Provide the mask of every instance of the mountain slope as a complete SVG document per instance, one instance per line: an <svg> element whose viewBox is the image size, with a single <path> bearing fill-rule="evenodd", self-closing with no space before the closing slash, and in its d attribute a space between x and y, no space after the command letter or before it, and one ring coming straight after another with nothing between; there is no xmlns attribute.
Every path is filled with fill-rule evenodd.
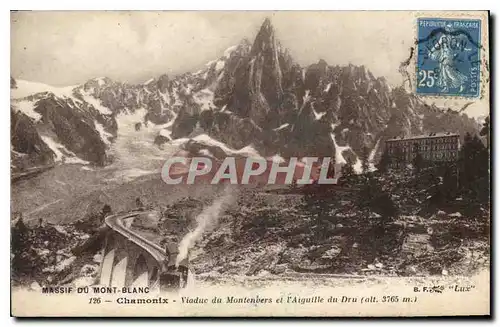
<svg viewBox="0 0 500 327"><path fill-rule="evenodd" d="M106 148L110 141L116 133L116 123L110 113L103 113L91 104L82 100L72 87L68 88L55 88L41 84L18 80L11 94L12 117L22 117L26 124L21 126L12 124L13 132L19 137L12 139L12 147L21 149L20 153L30 156L32 152L24 152L21 145L22 142L41 141L35 145L44 155L54 157L49 161L77 162L81 163L90 162L100 165L106 164ZM23 139L22 134L30 135L36 133L38 137L33 137L30 141ZM45 145L40 147L41 142Z"/></svg>
<svg viewBox="0 0 500 327"><path fill-rule="evenodd" d="M464 114L427 104L417 96L399 88L392 88L383 77L376 77L364 66L333 66L322 60L302 68L280 43L270 20L266 18L252 43L246 40L226 50L219 59L210 62L201 70L172 77L161 75L142 84L133 84L118 82L105 77L95 78L76 86L60 88L11 78L11 108L25 123L13 129L12 147L21 154L15 156L34 157L30 162L88 162L98 165L107 165L112 159L110 150L120 134L118 120L127 117L127 123L132 123L137 131L151 124L161 129L151 146L162 146L173 139L189 137L202 132L236 150L250 145L265 156L334 156L340 163L349 162L360 168L360 157L364 150L369 150L371 163L377 161L386 138L436 132L478 132L478 123ZM20 136L25 128L32 146L29 151Z"/></svg>
<svg viewBox="0 0 500 327"><path fill-rule="evenodd" d="M210 136L234 148L241 148L251 144L264 155L280 154L285 157L292 156L333 156L342 163L349 162L359 168L360 155L365 147L371 152L370 158L372 162L377 160L384 146L378 146L391 137L446 131L462 133L477 132L478 125L475 120L451 110L428 105L417 96L399 88L391 88L383 77L375 77L366 67L350 65L343 67L329 65L323 60L304 68L300 67L278 41L270 21L266 18L251 47L246 40L236 47L241 50L232 54L223 68L219 82L215 86L214 109L201 112L183 112L175 118L172 138L187 137L198 126Z"/></svg>
<svg viewBox="0 0 500 327"><path fill-rule="evenodd" d="M80 85L65 87L55 87L41 83L32 82L11 78L11 105L13 114L21 115L26 124L21 124L12 130L18 136L12 138L14 148L25 149L18 137L23 133L37 134L40 144L45 144L36 151L43 152L42 157L51 159L40 159L40 154L20 152L12 156L25 158L26 164L21 165L19 161L13 164L14 169L27 169L35 162L69 162L90 163L102 166L110 163L113 159L112 147L118 136L119 119L123 119L127 125L132 122L136 131L151 124L158 126L170 126L174 118L185 113L190 115L214 108L214 87L222 77L220 73L233 52L241 51L235 47L231 47L225 51L222 57L207 64L205 68L195 73L187 73L170 78L165 73L142 84L131 84L114 81L106 77L94 78ZM171 138L159 139L157 144L162 144ZM132 133L127 127L126 133Z"/></svg>

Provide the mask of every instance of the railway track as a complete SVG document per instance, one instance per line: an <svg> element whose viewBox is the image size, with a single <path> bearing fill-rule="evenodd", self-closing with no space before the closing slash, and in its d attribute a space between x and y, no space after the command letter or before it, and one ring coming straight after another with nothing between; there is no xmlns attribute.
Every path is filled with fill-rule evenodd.
<svg viewBox="0 0 500 327"><path fill-rule="evenodd" d="M160 246L145 238L136 232L127 227L123 220L134 218L140 215L149 213L149 211L133 211L125 214L120 214L108 216L105 220L105 224L110 228L138 246L150 254L159 264L163 262L168 259L168 255L165 250L160 247Z"/></svg>

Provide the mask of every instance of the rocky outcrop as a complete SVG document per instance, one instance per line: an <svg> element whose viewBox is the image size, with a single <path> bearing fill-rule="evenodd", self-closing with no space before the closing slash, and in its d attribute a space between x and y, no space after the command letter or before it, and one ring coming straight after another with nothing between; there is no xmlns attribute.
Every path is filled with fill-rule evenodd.
<svg viewBox="0 0 500 327"><path fill-rule="evenodd" d="M98 132L94 126L92 116L83 111L77 111L70 107L60 103L55 97L49 97L39 100L37 103L36 111L42 115L41 124L51 127L51 131L56 135L61 144L70 151L78 155L81 159L101 165L106 164L106 145Z"/></svg>
<svg viewBox="0 0 500 327"><path fill-rule="evenodd" d="M105 77L97 78L63 92L50 88L45 92L12 101L14 109L26 113L41 136L48 132L69 151L82 159L104 165L107 160L106 152L117 135L117 117L126 114L138 116L133 124L141 124L141 128L148 128L148 123L170 126L160 132L154 143L160 145L176 138L189 137L198 126L211 137L237 149L252 144L262 155L303 156L331 156L342 163L347 161L359 163L361 153L367 149L373 153L370 157L376 161L381 153L385 139L399 135L404 136L434 132L477 132L478 126L476 121L451 109L439 108L400 88L391 88L383 77L376 77L364 66L334 66L322 60L303 68L294 61L288 50L281 46L270 20L266 18L252 43L246 40L226 50L223 55L196 72L173 76L161 75L142 84L133 84L117 82ZM11 78L11 86L16 87L17 82Z"/></svg>
<svg viewBox="0 0 500 327"><path fill-rule="evenodd" d="M118 128L117 118L124 115L131 115L137 120L133 124L142 128L148 128L148 124L165 125L178 115L180 123L174 126L176 130L173 134L178 137L184 134L184 130L191 128L181 121L188 116L198 115L201 111L214 109L213 100L213 90L225 61L239 49L228 50L221 59L207 65L205 69L193 74L187 73L172 78L164 74L141 84L131 84L114 81L106 77L95 78L75 87L59 88L32 82L21 81L23 89L11 93L13 111L25 114L42 140L50 142L47 146L55 151L55 161L63 161L69 158L76 162L83 160L99 165L103 165L109 162L107 151L117 136ZM17 88L17 82L11 77L11 88ZM158 144L167 141L158 137Z"/></svg>
<svg viewBox="0 0 500 327"><path fill-rule="evenodd" d="M229 77L225 84L220 85L220 89L216 89L215 93L219 95L217 104L224 107L243 118L250 118L259 126L269 129L279 126L283 100L283 75L282 68L287 68L289 61L276 39L274 29L268 19L266 19L257 35L249 53L241 52L234 68L224 74Z"/></svg>
<svg viewBox="0 0 500 327"><path fill-rule="evenodd" d="M11 226L12 248L12 285L17 286L25 286L30 285L30 289L40 291L42 286L53 285L70 285L74 287L87 286L95 284L98 274L101 257L98 253L102 246L102 242L94 242L93 246L89 246L90 242L100 236L95 228L91 230L81 230L79 224L65 225L54 225L40 220L36 225L32 223L28 227L20 218Z"/></svg>
<svg viewBox="0 0 500 327"><path fill-rule="evenodd" d="M210 136L225 143L230 147L237 148L252 144L262 153L278 153L284 156L332 156L342 162L359 162L361 153L366 149L373 153L372 160L377 161L382 151L385 139L399 135L410 135L445 131L465 133L477 131L478 126L474 120L449 109L444 109L429 105L415 95L399 88L392 89L383 77L375 77L365 66L331 66L324 59L304 68L294 62L287 50L281 47L270 21L265 19L252 45L244 40L225 62L214 89L214 109L199 113L183 113L176 118L174 137L186 137L198 122Z"/></svg>
<svg viewBox="0 0 500 327"><path fill-rule="evenodd" d="M107 109L112 113L117 114L123 112L133 112L144 107L148 112L148 116L144 119L157 124L164 124L173 118L172 108L175 103L172 83L166 75L161 75L158 79L154 79L146 84L140 85L135 85L113 81L107 77L93 79L78 87L74 91L76 97L83 101L88 100L88 96L95 100L101 105Z"/></svg>
<svg viewBox="0 0 500 327"><path fill-rule="evenodd" d="M11 166L14 171L21 171L32 167L49 165L53 163L55 156L53 152L43 141L37 131L31 119L23 113L15 111L11 107Z"/></svg>
<svg viewBox="0 0 500 327"><path fill-rule="evenodd" d="M161 134L160 134L155 137L154 142L155 145L160 146L173 140L172 139L172 138L166 136Z"/></svg>
<svg viewBox="0 0 500 327"><path fill-rule="evenodd" d="M262 139L262 130L251 118L242 118L230 112L223 112L205 111L200 116L200 126L210 135L219 140L236 148L241 148L250 144L259 145Z"/></svg>

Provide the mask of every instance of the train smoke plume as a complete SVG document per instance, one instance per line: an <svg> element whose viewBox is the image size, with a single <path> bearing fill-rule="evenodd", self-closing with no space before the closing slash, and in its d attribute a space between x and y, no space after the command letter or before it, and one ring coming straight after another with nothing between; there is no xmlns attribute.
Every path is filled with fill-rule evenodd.
<svg viewBox="0 0 500 327"><path fill-rule="evenodd" d="M195 229L184 236L179 245L179 252L176 261L177 268L183 259L187 258L188 252L193 246L202 236L204 232L211 231L216 226L220 216L223 212L236 198L234 189L230 186L226 186L223 192L223 195L216 199L213 204L203 209L203 210L196 218L197 225Z"/></svg>

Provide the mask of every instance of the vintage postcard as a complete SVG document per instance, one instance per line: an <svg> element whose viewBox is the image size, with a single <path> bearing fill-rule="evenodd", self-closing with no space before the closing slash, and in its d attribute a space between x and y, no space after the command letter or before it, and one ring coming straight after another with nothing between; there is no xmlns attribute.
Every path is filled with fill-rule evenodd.
<svg viewBox="0 0 500 327"><path fill-rule="evenodd" d="M105 11L15 11L11 13L11 154L11 315L18 317L129 317L360 317L490 315L490 100L489 11L270 11L266 12L226 11Z"/></svg>

